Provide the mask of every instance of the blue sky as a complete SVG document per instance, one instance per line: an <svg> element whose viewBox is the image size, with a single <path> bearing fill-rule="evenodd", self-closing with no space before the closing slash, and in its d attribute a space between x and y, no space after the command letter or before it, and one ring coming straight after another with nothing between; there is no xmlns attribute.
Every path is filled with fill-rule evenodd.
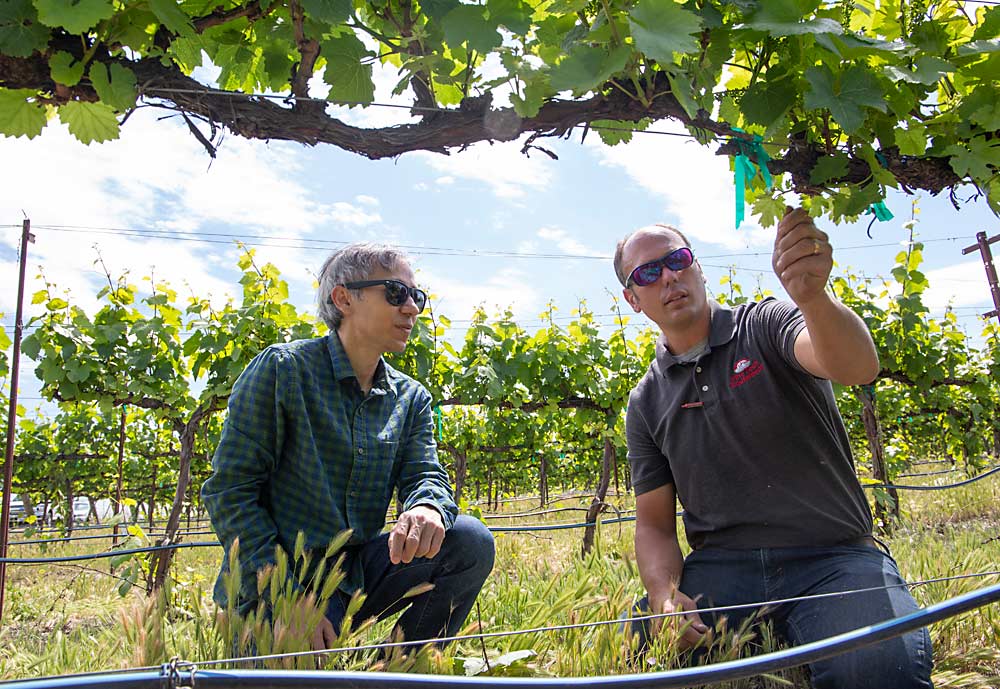
<svg viewBox="0 0 1000 689"><path fill-rule="evenodd" d="M184 235L155 239L94 231L59 232L44 226L58 226L234 234L259 243L258 256L277 265L290 284L292 301L311 309L313 275L331 248L317 243L384 239L411 247L419 283L438 297L436 310L454 320L457 336L479 303L491 313L509 306L531 331L549 300L567 317L582 299L598 314L610 314L611 294L620 294L609 257L617 240L626 232L655 221L676 224L690 236L714 290L730 266L737 266L736 279L748 292L758 283L779 290L769 266L773 229L762 229L750 215L740 230L733 229L733 187L727 159L685 138L638 133L629 144L606 148L592 131L581 145L579 129L568 139L541 142L560 157L556 161L538 152L524 157L518 143L480 144L450 156L427 153L407 154L396 160L371 161L329 146L310 148L296 144L253 142L228 135L213 162L178 119L157 120L164 112L140 108L126 124L120 140L87 147L77 143L56 121L36 140L0 139L0 225L18 226L0 229L0 309L5 327L12 324L16 291L16 246L23 212L32 220L38 242L29 248L29 276L43 272L84 308L91 308L104 276L95 271L96 245L113 273L129 270L135 283L151 271L185 294L236 295L236 249L230 244L183 240ZM921 196L916 235L927 244L925 269L933 286L926 300L936 316L951 302L972 336L981 330L975 314L993 308L979 255L961 256L962 247L974 243L977 230L995 234L1000 224L981 200L955 211L945 196ZM865 235L866 222L853 226L819 222L831 236L838 264L872 275L886 275L908 234L903 224L910 216L910 197L894 193L886 202L897 218L873 226L873 240ZM406 111L383 108L340 110L340 116L363 127L407 121ZM22 366L22 396L38 396L30 360ZM378 101L388 101L393 76L379 77ZM548 254L557 258L481 256L477 252ZM32 278L28 295L42 286ZM653 129L672 130L664 121Z"/></svg>

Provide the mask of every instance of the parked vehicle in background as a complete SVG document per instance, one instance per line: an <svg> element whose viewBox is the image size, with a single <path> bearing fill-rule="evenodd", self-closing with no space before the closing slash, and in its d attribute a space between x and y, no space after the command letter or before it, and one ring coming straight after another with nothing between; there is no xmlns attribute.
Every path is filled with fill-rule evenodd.
<svg viewBox="0 0 1000 689"><path fill-rule="evenodd" d="M26 523L27 519L27 514L23 502L19 496L12 494L10 500L8 521L10 525L20 525Z"/></svg>

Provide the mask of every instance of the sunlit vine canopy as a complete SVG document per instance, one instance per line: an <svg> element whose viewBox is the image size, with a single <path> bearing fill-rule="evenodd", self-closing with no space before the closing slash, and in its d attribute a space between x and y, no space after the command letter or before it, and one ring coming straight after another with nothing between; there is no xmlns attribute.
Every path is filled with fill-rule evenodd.
<svg viewBox="0 0 1000 689"><path fill-rule="evenodd" d="M968 184L969 195L986 194L993 210L1000 210L1000 87L1000 7L991 2L758 0L331 0L3 0L0 9L0 133L34 138L56 116L84 143L115 138L131 110L144 105L178 111L210 152L224 128L248 138L330 144L375 159L418 150L449 152L478 141L523 139L526 150L589 125L610 144L631 137L624 129L647 128L659 120L671 119L723 154L746 152L753 162L767 164L779 185L822 198L833 218L859 214L884 196L886 187L939 192ZM397 93L411 95L414 123L366 130L330 116L326 100L366 107L374 101L373 65L380 61L398 69ZM753 193L766 223L784 206L758 182ZM213 84L192 77L197 67L212 64L222 70ZM760 135L764 147L753 147L752 136Z"/></svg>

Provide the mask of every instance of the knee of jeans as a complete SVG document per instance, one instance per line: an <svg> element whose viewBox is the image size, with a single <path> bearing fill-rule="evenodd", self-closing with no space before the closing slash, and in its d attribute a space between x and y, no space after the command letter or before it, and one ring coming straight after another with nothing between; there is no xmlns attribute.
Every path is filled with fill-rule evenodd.
<svg viewBox="0 0 1000 689"><path fill-rule="evenodd" d="M446 533L445 542L451 551L469 558L476 569L484 570L488 574L493 568L495 557L495 545L493 535L483 523L477 519L464 515L459 515L451 529Z"/></svg>
<svg viewBox="0 0 1000 689"><path fill-rule="evenodd" d="M897 638L819 662L812 666L812 686L816 689L834 689L844 687L860 689L931 689L930 673L932 663L929 636L926 628L906 635L906 639Z"/></svg>

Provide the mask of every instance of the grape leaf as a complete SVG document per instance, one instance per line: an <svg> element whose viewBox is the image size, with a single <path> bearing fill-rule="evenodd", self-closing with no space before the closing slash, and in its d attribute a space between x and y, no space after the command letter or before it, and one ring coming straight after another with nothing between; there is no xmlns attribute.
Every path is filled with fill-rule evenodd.
<svg viewBox="0 0 1000 689"><path fill-rule="evenodd" d="M794 80L786 78L774 81L758 82L747 89L740 101L740 109L748 122L767 126L781 117L794 103L799 93Z"/></svg>
<svg viewBox="0 0 1000 689"><path fill-rule="evenodd" d="M72 101L59 107L59 119L68 126L70 132L80 141L86 144L116 139L119 135L119 124L111 107L103 103L91 103L76 101Z"/></svg>
<svg viewBox="0 0 1000 689"><path fill-rule="evenodd" d="M632 35L639 50L663 65L674 64L674 52L681 53L695 52L700 44L695 34L701 30L701 17L683 8L672 0L640 0L629 14L629 19Z"/></svg>
<svg viewBox="0 0 1000 689"><path fill-rule="evenodd" d="M622 46L610 53L600 46L591 46L579 45L550 72L550 82L554 91L569 90L578 93L587 91L598 87L624 68L631 53L627 46Z"/></svg>
<svg viewBox="0 0 1000 689"><path fill-rule="evenodd" d="M148 0L150 8L156 16L160 23L172 32L182 36L189 36L194 34L194 28L190 17L179 7L180 3L178 3L174 0Z"/></svg>
<svg viewBox="0 0 1000 689"><path fill-rule="evenodd" d="M136 79L134 74L131 70L116 63L109 65L96 62L90 68L89 75L92 83L102 102L119 112L124 112L135 106L136 98Z"/></svg>
<svg viewBox="0 0 1000 689"><path fill-rule="evenodd" d="M77 84L83 75L85 67L84 61L74 62L75 59L73 55L64 51L60 51L53 54L49 59L49 63L50 73L54 81L65 86L73 86Z"/></svg>
<svg viewBox="0 0 1000 689"><path fill-rule="evenodd" d="M818 185L823 184L832 179L841 177L847 173L849 168L849 158L844 154L839 152L833 155L824 156L819 159L810 174L810 183Z"/></svg>
<svg viewBox="0 0 1000 689"><path fill-rule="evenodd" d="M83 33L97 25L100 21L110 18L115 11L111 0L34 0L39 19L45 25L57 28L63 28L73 34Z"/></svg>
<svg viewBox="0 0 1000 689"><path fill-rule="evenodd" d="M339 24L347 21L353 8L351 0L301 0L301 5L306 14L319 21L331 24Z"/></svg>
<svg viewBox="0 0 1000 689"><path fill-rule="evenodd" d="M353 104L365 104L373 101L375 88L372 78L372 66L360 63L362 59L371 55L361 41L349 34L323 41L321 54L326 58L327 64L324 74L324 81L332 87L328 99Z"/></svg>
<svg viewBox="0 0 1000 689"><path fill-rule="evenodd" d="M475 5L460 5L449 12L442 20L442 24L446 41L454 50L465 41L469 49L482 53L488 53L501 44L502 38L496 30L496 23L487 20L483 12L483 8Z"/></svg>
<svg viewBox="0 0 1000 689"><path fill-rule="evenodd" d="M18 89L12 90L0 89L0 132L8 136L19 137L24 136L31 139L39 135L47 122L47 115L43 105L27 100L38 95L35 91L28 89Z"/></svg>
<svg viewBox="0 0 1000 689"><path fill-rule="evenodd" d="M9 0L0 4L0 54L23 58L28 57L35 51L42 51L46 48L50 35L50 30L38 21L37 13L30 0Z"/></svg>
<svg viewBox="0 0 1000 689"><path fill-rule="evenodd" d="M868 69L860 66L851 66L839 74L834 74L826 65L807 69L804 76L811 86L805 93L804 105L808 109L828 109L835 120L848 134L856 132L865 121L864 107L870 107L884 112L886 108L883 91L876 78Z"/></svg>
<svg viewBox="0 0 1000 689"><path fill-rule="evenodd" d="M977 137L968 141L967 145L961 144L953 144L945 149L945 153L952 156L949 162L955 173L963 177L968 176L978 180L988 180L995 174L995 170L1000 168L1000 143L995 143L988 141L983 137Z"/></svg>

